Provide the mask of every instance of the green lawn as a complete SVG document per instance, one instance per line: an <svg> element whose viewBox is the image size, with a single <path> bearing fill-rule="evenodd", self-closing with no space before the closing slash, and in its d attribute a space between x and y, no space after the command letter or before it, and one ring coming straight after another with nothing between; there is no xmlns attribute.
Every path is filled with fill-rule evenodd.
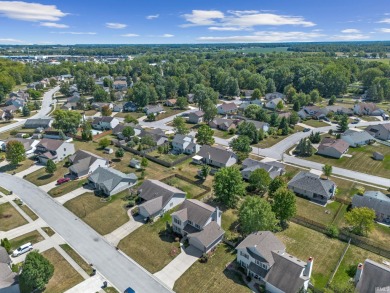
<svg viewBox="0 0 390 293"><path fill-rule="evenodd" d="M0 231L8 231L28 223L22 216L11 204L7 202L0 205Z"/></svg>
<svg viewBox="0 0 390 293"><path fill-rule="evenodd" d="M54 235L55 233L55 231L49 227L42 227L42 230L50 237Z"/></svg>
<svg viewBox="0 0 390 293"><path fill-rule="evenodd" d="M30 242L30 243L34 244L44 240L44 237L36 230L33 231L12 239L10 239L10 241L12 249L13 250L21 246L22 245Z"/></svg>
<svg viewBox="0 0 390 293"><path fill-rule="evenodd" d="M315 120L311 119L310 120L306 120L302 121L302 123L312 127L319 128L317 127L322 127L329 126L329 124L319 120Z"/></svg>
<svg viewBox="0 0 390 293"><path fill-rule="evenodd" d="M267 148L271 147L281 141L287 137L288 136L283 136L271 135L269 136L258 143L252 146L262 148Z"/></svg>
<svg viewBox="0 0 390 293"><path fill-rule="evenodd" d="M83 179L79 180L74 180L67 182L55 187L47 193L53 197L58 197L66 194L70 192L83 186L84 183L87 182L87 179Z"/></svg>
<svg viewBox="0 0 390 293"><path fill-rule="evenodd" d="M125 206L127 202L122 199L128 194L127 190L116 195L112 196L110 200L95 196L94 193L85 193L65 203L64 206L67 208L102 235L106 235L127 222L129 219Z"/></svg>
<svg viewBox="0 0 390 293"><path fill-rule="evenodd" d="M147 115L143 112L120 112L118 113L114 116L120 118L124 118L128 115L136 119L140 118L141 117L145 116Z"/></svg>
<svg viewBox="0 0 390 293"><path fill-rule="evenodd" d="M230 134L228 131L224 131L217 129L213 129L214 133L214 136L225 139L228 139L234 136L234 134Z"/></svg>
<svg viewBox="0 0 390 293"><path fill-rule="evenodd" d="M4 166L0 167L0 173L10 173L10 174L14 173L18 173L27 169L35 164L35 163L36 162L31 159L27 159L22 162L16 165L9 164Z"/></svg>
<svg viewBox="0 0 390 293"><path fill-rule="evenodd" d="M45 185L52 182L64 177L65 174L69 173L69 172L68 168L64 166L64 162L60 162L56 164L57 168L57 170L52 174L50 174L46 173L46 168L42 168L32 173L28 174L25 178L25 179L38 186Z"/></svg>
<svg viewBox="0 0 390 293"><path fill-rule="evenodd" d="M385 177L390 177L390 147L380 144L376 143L373 145L369 145L356 148L350 148L348 152L353 157L343 157L339 159L327 157L315 154L313 156L305 158L305 159L313 161L324 164L329 164L338 167L347 169L378 176ZM382 153L385 157L384 161L377 161L372 158L372 154L376 151Z"/></svg>
<svg viewBox="0 0 390 293"><path fill-rule="evenodd" d="M120 249L147 270L152 273L159 271L163 268L180 253L179 243L175 241L174 237L170 234L166 232L166 223L171 222L169 213L153 223L145 224L120 241L119 246Z"/></svg>
<svg viewBox="0 0 390 293"><path fill-rule="evenodd" d="M11 192L4 188L0 186L0 192L4 194L5 195L10 195L11 193Z"/></svg>
<svg viewBox="0 0 390 293"><path fill-rule="evenodd" d="M314 257L314 263L312 277L312 281L315 287L321 290L324 288L330 277L332 272L336 267L338 261L343 251L347 244L338 240L329 238L323 234L302 226L292 223L291 222L289 228L282 232L277 233L277 236L283 241L286 246L286 251L305 262L310 256Z"/></svg>
<svg viewBox="0 0 390 293"><path fill-rule="evenodd" d="M190 267L176 282L174 287L174 291L180 293L193 293L202 292L225 293L238 293L251 292L242 279L242 276L225 268L227 265L234 261L236 257L235 250L225 245L219 245L216 250L207 263L203 263L197 262Z"/></svg>
<svg viewBox="0 0 390 293"><path fill-rule="evenodd" d="M166 118L183 112L187 110L185 110L177 109L173 107L171 107L163 106L165 113L161 113L156 116L156 121L161 120ZM142 115L145 116L145 115L146 114Z"/></svg>
<svg viewBox="0 0 390 293"><path fill-rule="evenodd" d="M156 150L149 153L147 154L149 155L159 159L170 163L176 161L185 157L188 157L188 155L184 154L177 154L179 155L171 154L160 154L159 155L158 150Z"/></svg>
<svg viewBox="0 0 390 293"><path fill-rule="evenodd" d="M93 270L91 266L73 249L67 244L61 244L60 246L76 263L89 275L91 274Z"/></svg>
<svg viewBox="0 0 390 293"><path fill-rule="evenodd" d="M21 209L34 221L37 219L38 219L38 217L27 205L23 204L23 202L19 199L17 199L13 201L17 204L18 204Z"/></svg>
<svg viewBox="0 0 390 293"><path fill-rule="evenodd" d="M240 236L240 235L236 230L238 229L236 229L238 225L238 211L235 209L228 209L223 211L222 216L222 227L224 231L225 229L225 239L231 240L235 240L236 238Z"/></svg>
<svg viewBox="0 0 390 293"><path fill-rule="evenodd" d="M347 200L351 200L352 196L356 194L359 188L362 187L366 189L364 190L375 190L375 188L374 187L365 185L355 181L346 180L338 178L331 176L331 180L335 182L337 186L336 195L337 198L339 198Z"/></svg>
<svg viewBox="0 0 390 293"><path fill-rule="evenodd" d="M199 195L200 194L206 190L204 189L199 186L198 185L187 182L176 177L174 177L167 180L163 180L163 182L167 184L175 187L186 192L187 194L187 198L192 198L200 200Z"/></svg>

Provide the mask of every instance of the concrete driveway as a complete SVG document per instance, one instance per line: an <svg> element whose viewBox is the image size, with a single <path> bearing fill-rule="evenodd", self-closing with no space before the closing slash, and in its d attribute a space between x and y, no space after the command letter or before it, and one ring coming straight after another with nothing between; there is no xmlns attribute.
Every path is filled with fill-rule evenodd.
<svg viewBox="0 0 390 293"><path fill-rule="evenodd" d="M202 252L196 248L192 246L188 246L185 250L183 244L182 246L181 253L166 266L160 271L154 274L158 278L168 286L168 287L173 288L176 280L180 278L202 255Z"/></svg>
<svg viewBox="0 0 390 293"><path fill-rule="evenodd" d="M61 204L63 205L64 204L68 201L77 197L82 194L87 192L91 192L92 190L82 187L79 188L64 195L56 198L54 199L57 201ZM66 184L65 182L64 184Z"/></svg>
<svg viewBox="0 0 390 293"><path fill-rule="evenodd" d="M56 184L57 182L56 180L52 182L45 185L40 186L41 189L46 192L50 191L52 189L57 186Z"/></svg>
<svg viewBox="0 0 390 293"><path fill-rule="evenodd" d="M126 223L109 234L108 234L104 236L106 240L112 244L112 245L117 246L121 240L144 224L143 217L139 215L137 217L133 217L131 214L131 210L128 211L128 212L130 220Z"/></svg>
<svg viewBox="0 0 390 293"><path fill-rule="evenodd" d="M15 174L14 176L21 178L25 177L24 176L36 171L44 167L43 165L42 165L35 164L25 170Z"/></svg>

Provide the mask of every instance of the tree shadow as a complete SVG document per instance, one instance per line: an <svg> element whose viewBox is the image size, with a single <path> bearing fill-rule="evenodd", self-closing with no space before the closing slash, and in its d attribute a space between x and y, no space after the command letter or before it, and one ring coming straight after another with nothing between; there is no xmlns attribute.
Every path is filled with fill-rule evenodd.
<svg viewBox="0 0 390 293"><path fill-rule="evenodd" d="M38 180L45 180L50 178L53 177L54 174L46 174L44 175L43 175L39 177L38 176Z"/></svg>

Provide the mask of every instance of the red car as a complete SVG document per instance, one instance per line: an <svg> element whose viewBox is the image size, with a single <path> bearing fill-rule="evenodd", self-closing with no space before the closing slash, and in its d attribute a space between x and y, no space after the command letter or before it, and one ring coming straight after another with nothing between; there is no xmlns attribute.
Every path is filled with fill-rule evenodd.
<svg viewBox="0 0 390 293"><path fill-rule="evenodd" d="M57 185L61 185L62 184L70 181L70 178L61 178L57 180Z"/></svg>

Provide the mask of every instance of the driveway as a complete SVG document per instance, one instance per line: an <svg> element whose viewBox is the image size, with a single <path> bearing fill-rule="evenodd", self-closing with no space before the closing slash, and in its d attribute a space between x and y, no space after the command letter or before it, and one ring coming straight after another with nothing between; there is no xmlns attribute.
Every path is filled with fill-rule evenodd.
<svg viewBox="0 0 390 293"><path fill-rule="evenodd" d="M25 177L24 176L34 172L44 167L43 165L33 164L35 165L33 165L27 169L18 173L17 172L14 176L21 178Z"/></svg>
<svg viewBox="0 0 390 293"><path fill-rule="evenodd" d="M67 293L94 293L98 292L102 289L103 283L105 280L103 277L98 274L96 274L96 275L85 280L77 285L66 291L64 292Z"/></svg>
<svg viewBox="0 0 390 293"><path fill-rule="evenodd" d="M158 278L168 286L171 288L173 288L176 281L178 279L202 256L202 252L196 248L192 246L188 246L185 250L182 244L182 249L180 254L175 258L166 266L160 271L154 274Z"/></svg>
<svg viewBox="0 0 390 293"><path fill-rule="evenodd" d="M109 234L108 234L104 236L106 240L112 244L112 245L117 246L121 240L144 224L143 217L139 215L138 216L134 218L131 214L131 210L128 211L128 212L130 220L126 223Z"/></svg>
<svg viewBox="0 0 390 293"><path fill-rule="evenodd" d="M57 184L56 180L52 182L45 185L40 186L41 189L46 192L50 191L52 189L57 186Z"/></svg>
<svg viewBox="0 0 390 293"><path fill-rule="evenodd" d="M132 287L136 292L149 293L162 292L160 293L173 292L167 286L136 263L135 261L118 251L111 245L99 234L68 210L61 205L42 190L29 182L17 177L8 174L0 173L0 181L5 188L14 192L39 216L50 226L89 263L92 263L96 268L105 278L122 292L128 287Z"/></svg>
<svg viewBox="0 0 390 293"><path fill-rule="evenodd" d="M77 189L60 197L55 198L55 200L59 202L59 203L63 205L64 204L68 201L77 197L82 194L87 192L91 192L91 190L89 189L83 188L85 187L81 187Z"/></svg>

